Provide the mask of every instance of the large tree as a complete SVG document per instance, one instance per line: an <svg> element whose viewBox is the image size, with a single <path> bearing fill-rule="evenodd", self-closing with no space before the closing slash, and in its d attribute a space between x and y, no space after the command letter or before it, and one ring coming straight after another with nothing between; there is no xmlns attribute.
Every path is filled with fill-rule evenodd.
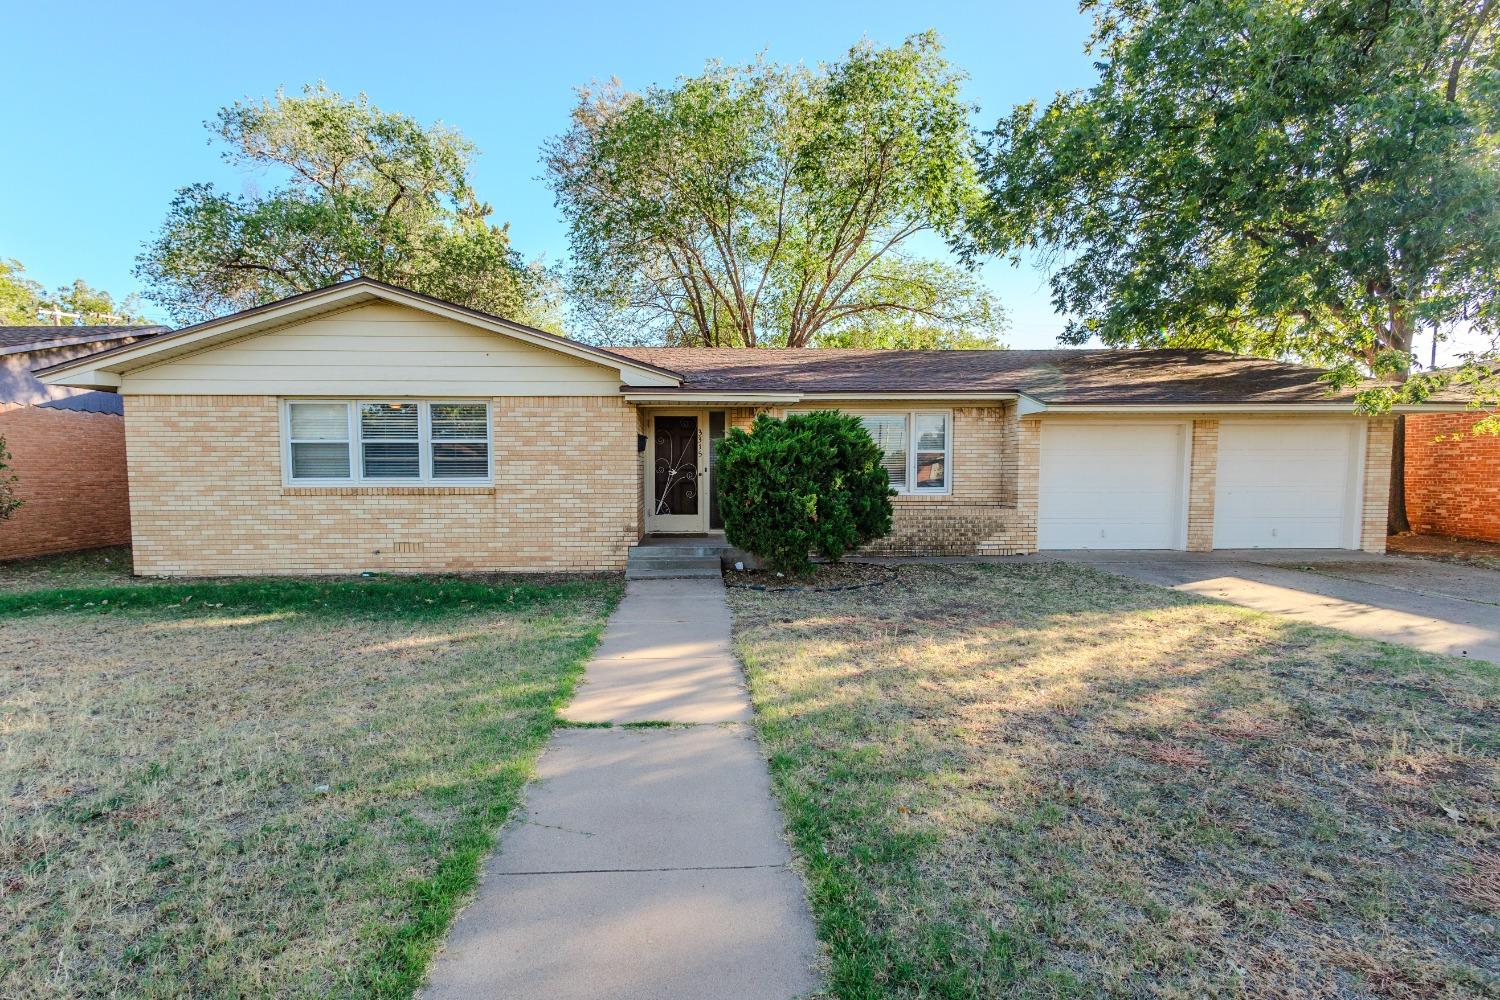
<svg viewBox="0 0 1500 1000"><path fill-rule="evenodd" d="M94 288L80 278L48 295L40 283L26 276L24 266L16 259L0 259L0 323L20 325L122 325L148 322L141 312L138 296L132 294L118 301L106 291Z"/></svg>
<svg viewBox="0 0 1500 1000"><path fill-rule="evenodd" d="M570 231L575 302L603 335L704 346L787 346L874 341L886 346L989 342L1004 323L1000 309L973 275L945 261L920 257L914 250L921 233L953 234L978 193L969 107L960 98L961 75L946 62L935 35L925 33L889 50L858 44L839 62L814 69L768 64L730 67L711 63L702 74L634 95L613 84L581 92L570 129L544 146L546 172Z"/></svg>
<svg viewBox="0 0 1500 1000"><path fill-rule="evenodd" d="M1107 344L1205 346L1331 365L1340 383L1371 372L1406 377L1418 329L1449 330L1456 324L1493 337L1500 326L1500 54L1496 51L1500 0L1084 0L1097 19L1091 46L1100 80L1087 90L1059 94L1046 108L1023 104L997 125L983 159L988 205L971 217L972 252L1038 252L1049 269L1055 307L1070 318L1063 340L1079 344L1096 335ZM1388 405L1399 393L1368 394L1367 406ZM1423 381L1407 389L1413 397L1428 390Z"/></svg>
<svg viewBox="0 0 1500 1000"><path fill-rule="evenodd" d="M469 178L474 148L459 132L442 124L424 125L405 115L381 111L362 94L350 100L318 83L294 97L280 91L270 100L238 102L222 109L208 127L228 146L223 158L238 169L272 170L284 183L267 193L235 196L203 183L179 189L161 231L138 258L137 274L149 287L148 296L181 321L199 320L358 276L369 276L509 318L525 319L545 279L511 247L507 226L491 223L492 208L474 192Z"/></svg>

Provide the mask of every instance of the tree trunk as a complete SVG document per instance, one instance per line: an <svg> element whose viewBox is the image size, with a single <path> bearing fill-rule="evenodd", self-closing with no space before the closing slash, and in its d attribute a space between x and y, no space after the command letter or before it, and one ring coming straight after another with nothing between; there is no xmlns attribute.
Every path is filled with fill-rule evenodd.
<svg viewBox="0 0 1500 1000"><path fill-rule="evenodd" d="M1407 533L1411 531L1406 506L1405 475L1405 416L1396 414L1394 421L1391 455L1391 471L1389 488L1387 529L1388 535ZM1390 315L1390 344L1392 349L1399 352L1404 359L1400 372L1401 381L1405 381L1409 373L1414 330L1404 309L1393 303Z"/></svg>
<svg viewBox="0 0 1500 1000"><path fill-rule="evenodd" d="M1389 535L1409 533L1411 529L1406 508L1405 497L1405 417L1397 414L1394 423L1391 456L1391 478L1390 483L1387 530Z"/></svg>

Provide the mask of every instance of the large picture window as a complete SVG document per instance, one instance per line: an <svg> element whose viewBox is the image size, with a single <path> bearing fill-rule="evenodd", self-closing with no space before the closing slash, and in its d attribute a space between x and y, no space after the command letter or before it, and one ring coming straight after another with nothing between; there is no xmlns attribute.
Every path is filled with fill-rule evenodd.
<svg viewBox="0 0 1500 1000"><path fill-rule="evenodd" d="M488 483L491 453L489 405L482 401L312 401L290 400L285 403L286 481L297 484L337 484Z"/></svg>
<svg viewBox="0 0 1500 1000"><path fill-rule="evenodd" d="M901 495L944 494L951 492L951 414L947 411L896 411L854 412L884 454L883 463L894 491ZM811 411L799 410L793 412L804 413Z"/></svg>

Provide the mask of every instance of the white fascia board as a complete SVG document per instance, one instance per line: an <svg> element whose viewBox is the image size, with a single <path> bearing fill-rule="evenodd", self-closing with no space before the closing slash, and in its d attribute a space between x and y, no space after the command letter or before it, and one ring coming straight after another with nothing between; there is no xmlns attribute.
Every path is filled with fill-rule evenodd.
<svg viewBox="0 0 1500 1000"><path fill-rule="evenodd" d="M717 392L684 392L656 393L631 391L623 394L623 398L631 404L671 405L706 404L729 406L752 404L792 404L803 401L804 397L800 394L731 393Z"/></svg>
<svg viewBox="0 0 1500 1000"><path fill-rule="evenodd" d="M117 390L121 383L121 377L116 373L99 370L84 370L72 374L61 372L55 375L38 377L44 384L86 389L106 389Z"/></svg>
<svg viewBox="0 0 1500 1000"><path fill-rule="evenodd" d="M626 386L635 387L670 387L680 385L681 379L665 374L621 365L618 369L622 383Z"/></svg>
<svg viewBox="0 0 1500 1000"><path fill-rule="evenodd" d="M911 391L907 392L829 392L807 393L802 396L802 402L826 400L841 401L902 401L989 402L1018 400L1019 394L1012 392L996 392L992 393Z"/></svg>
<svg viewBox="0 0 1500 1000"><path fill-rule="evenodd" d="M168 333L93 359L85 358L59 366L56 371L37 376L46 384L77 385L72 379L85 372L106 371L121 374L137 367L191 352L195 349L286 324L304 316L308 317L378 300L390 302L505 336L587 362L612 368L624 378L626 371L652 385L679 385L681 380L672 373L590 347L474 315L464 310L381 287L355 282L345 286L337 286L242 316L204 323L202 328L179 334Z"/></svg>
<svg viewBox="0 0 1500 1000"><path fill-rule="evenodd" d="M1353 402L1335 403L1121 403L1114 405L1107 403L1047 403L1046 410L1050 414L1161 414L1318 414L1371 416L1358 411ZM1466 409L1465 403L1412 403L1412 405L1391 406L1392 411L1401 414L1446 414Z"/></svg>
<svg viewBox="0 0 1500 1000"><path fill-rule="evenodd" d="M1045 404L1028 395L1023 393L1018 394L1017 415L1022 417L1033 415L1047 411L1049 407Z"/></svg>
<svg viewBox="0 0 1500 1000"><path fill-rule="evenodd" d="M1123 417L1133 414L1351 414L1356 411L1354 403L1047 403L1046 411L1050 414L1117 414Z"/></svg>

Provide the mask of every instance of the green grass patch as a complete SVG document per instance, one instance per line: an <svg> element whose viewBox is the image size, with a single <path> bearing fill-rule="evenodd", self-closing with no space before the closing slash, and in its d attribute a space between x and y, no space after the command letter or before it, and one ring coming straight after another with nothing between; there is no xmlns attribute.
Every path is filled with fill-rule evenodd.
<svg viewBox="0 0 1500 1000"><path fill-rule="evenodd" d="M177 582L129 587L52 588L11 595L0 637L0 703L5 707L0 766L0 866L6 879L0 917L0 995L36 997L179 996L410 997L512 808L622 589L618 581L600 578L546 581L402 578Z"/></svg>
<svg viewBox="0 0 1500 1000"><path fill-rule="evenodd" d="M1500 895L1500 745L1500 673L1494 666L1369 641L1063 564L907 566L885 587L839 593L730 591L736 648L746 665L759 728L830 962L830 993L843 1000L1015 997L1398 996L1459 998L1500 996L1500 954L1493 946Z"/></svg>
<svg viewBox="0 0 1500 1000"><path fill-rule="evenodd" d="M229 578L188 582L162 581L142 585L72 586L0 592L0 615L13 617L59 613L105 614L128 611L164 611L199 614L294 612L301 615L346 616L394 616L415 620L495 609L516 609L571 596L580 596L607 584L600 579L582 579L559 582L534 582L522 577L489 579L455 576L372 577L364 578Z"/></svg>

